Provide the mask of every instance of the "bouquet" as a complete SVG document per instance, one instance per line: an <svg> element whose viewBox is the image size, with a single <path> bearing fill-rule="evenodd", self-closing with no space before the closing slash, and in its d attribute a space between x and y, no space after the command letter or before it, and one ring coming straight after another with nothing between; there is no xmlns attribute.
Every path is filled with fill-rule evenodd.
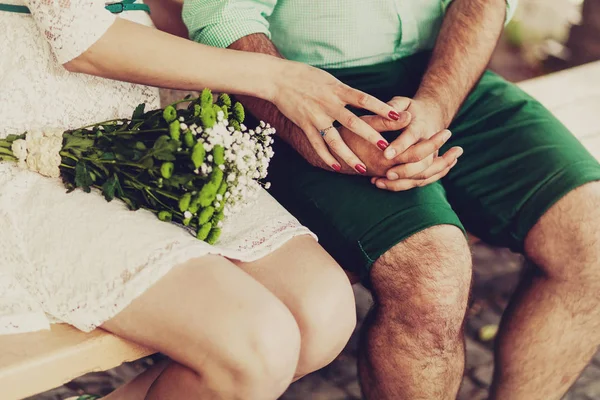
<svg viewBox="0 0 600 400"><path fill-rule="evenodd" d="M275 129L261 121L259 126L250 130L244 126L244 109L240 103L233 104L228 94L221 94L215 103L211 91L206 88L198 98L187 97L165 108L146 112L144 103L138 106L130 119L114 119L72 130L50 129L32 130L20 135L10 135L5 139L0 139L0 161L13 161L22 167L49 177L61 177L69 193L77 188L89 193L94 188L100 190L108 202L118 197L133 211L142 208L152 211L160 220L179 223L186 227L199 239L214 244L220 236L223 219L234 214L256 197L273 154L271 146Z"/></svg>

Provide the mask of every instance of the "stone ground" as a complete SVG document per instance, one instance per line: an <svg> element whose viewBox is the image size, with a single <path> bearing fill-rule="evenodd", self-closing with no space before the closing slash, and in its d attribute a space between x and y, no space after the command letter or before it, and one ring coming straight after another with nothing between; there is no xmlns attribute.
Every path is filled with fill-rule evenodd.
<svg viewBox="0 0 600 400"><path fill-rule="evenodd" d="M499 322L501 314L520 275L523 263L522 258L505 250L495 249L482 244L474 245L475 284L473 291L473 298L466 327L467 337L467 365L463 385L457 400L485 400L491 378L493 365L492 342L479 340L479 331L481 327ZM358 400L362 398L357 378L356 360L358 337L357 330L341 355L329 366L293 384L281 399L286 400ZM151 357L104 372L89 374L77 379L62 387L33 397L26 400L62 400L67 397L84 391L101 395L109 393L113 388L132 378L155 361ZM587 368L564 400L600 400L600 352ZM357 298L357 312L360 325L372 302L369 292L356 284L355 291Z"/></svg>

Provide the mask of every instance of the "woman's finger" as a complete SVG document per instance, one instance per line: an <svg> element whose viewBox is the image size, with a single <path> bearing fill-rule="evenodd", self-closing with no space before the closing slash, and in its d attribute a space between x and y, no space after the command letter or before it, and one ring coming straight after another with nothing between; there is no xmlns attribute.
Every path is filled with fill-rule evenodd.
<svg viewBox="0 0 600 400"><path fill-rule="evenodd" d="M360 117L374 129L379 132L385 132L398 131L403 129L410 124L412 116L409 112L403 111L399 113L400 117L397 121L389 119L374 115Z"/></svg>
<svg viewBox="0 0 600 400"><path fill-rule="evenodd" d="M400 163L416 163L434 154L448 141L451 136L451 132L445 128L428 139L422 140L415 144L410 146L404 151L394 158L394 161ZM394 143L401 143L400 146L405 147L404 141L407 144L413 141L413 137L409 136L411 135L410 130L403 132L400 136L407 134L403 141L398 140Z"/></svg>
<svg viewBox="0 0 600 400"><path fill-rule="evenodd" d="M341 170L341 166L337 160L330 152L326 144L323 139L319 133L314 127L308 125L301 127L314 150L321 159L335 171L338 172Z"/></svg>
<svg viewBox="0 0 600 400"><path fill-rule="evenodd" d="M342 108L336 117L337 121L349 130L366 140L381 150L385 150L390 144L383 138L379 132L378 132L366 122L345 108Z"/></svg>
<svg viewBox="0 0 600 400"><path fill-rule="evenodd" d="M338 155L348 166L361 174L366 174L366 166L352 151L343 140L337 129L330 124L327 128L320 130L320 134L331 151Z"/></svg>
<svg viewBox="0 0 600 400"><path fill-rule="evenodd" d="M375 97L346 85L345 84L342 99L345 103L363 109L370 111L379 116L393 120L398 120L400 112L405 110L408 106L401 108L395 108L393 105L387 104Z"/></svg>

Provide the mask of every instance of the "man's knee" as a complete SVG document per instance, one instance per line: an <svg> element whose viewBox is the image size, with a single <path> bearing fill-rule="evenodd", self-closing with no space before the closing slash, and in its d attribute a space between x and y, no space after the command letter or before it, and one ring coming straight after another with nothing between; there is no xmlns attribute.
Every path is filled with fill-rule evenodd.
<svg viewBox="0 0 600 400"><path fill-rule="evenodd" d="M378 260L373 268L371 277L375 296L379 309L384 318L392 318L387 322L401 324L408 333L412 331L424 340L429 340L433 350L444 350L457 340L461 340L462 330L470 289L472 273L470 249L462 232L454 226L444 225L431 228L416 234L391 249Z"/></svg>
<svg viewBox="0 0 600 400"><path fill-rule="evenodd" d="M540 267L547 277L563 280L575 280L583 282L596 282L600 271L600 206L600 182L593 182L580 187L567 194L548 210L531 230L525 239L525 251L532 261Z"/></svg>

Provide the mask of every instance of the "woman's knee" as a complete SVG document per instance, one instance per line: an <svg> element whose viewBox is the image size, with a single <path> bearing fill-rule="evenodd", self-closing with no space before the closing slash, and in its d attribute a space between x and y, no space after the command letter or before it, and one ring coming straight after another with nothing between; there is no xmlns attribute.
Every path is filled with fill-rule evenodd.
<svg viewBox="0 0 600 400"><path fill-rule="evenodd" d="M347 276L342 269L331 261L332 267L323 266L323 273L310 285L306 289L304 294L298 299L295 309L292 310L299 325L302 341L297 376L302 376L325 366L335 359L345 346L353 332L356 324L356 313L353 290Z"/></svg>
<svg viewBox="0 0 600 400"><path fill-rule="evenodd" d="M260 310L255 310L254 314L255 318L240 325L238 330L228 337L223 337L223 340L231 340L228 346L223 347L228 354L223 354L221 361L231 381L230 386L233 390L234 398L247 399L276 399L285 391L292 381L298 364L300 349L300 332L297 324L291 313L275 299L273 304L263 305ZM198 353L199 364L201 374L203 355Z"/></svg>

